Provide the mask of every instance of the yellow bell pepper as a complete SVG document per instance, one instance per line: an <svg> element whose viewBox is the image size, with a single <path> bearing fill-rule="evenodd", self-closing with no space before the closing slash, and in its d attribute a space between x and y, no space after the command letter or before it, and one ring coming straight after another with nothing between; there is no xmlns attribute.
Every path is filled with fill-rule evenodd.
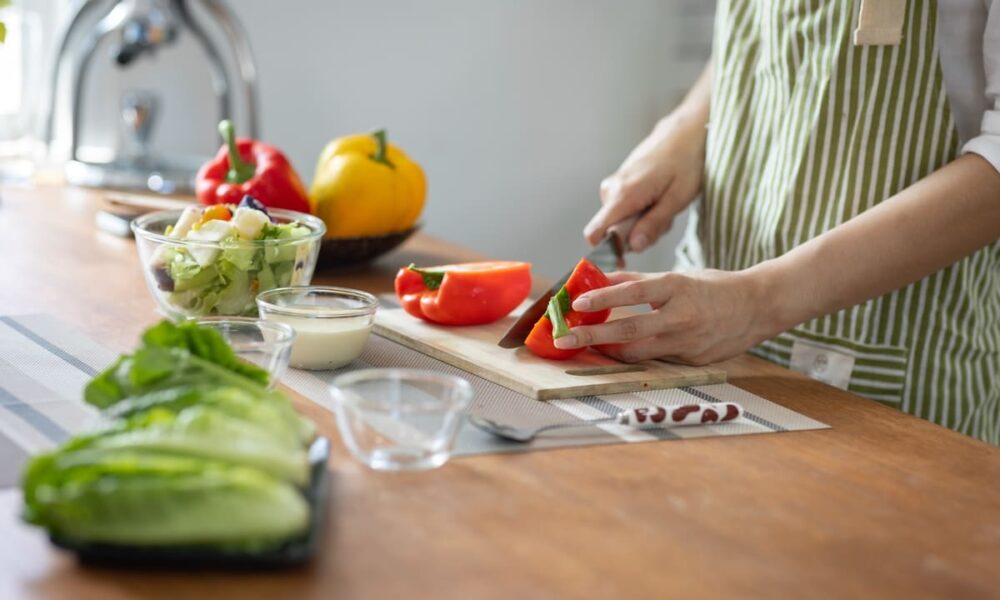
<svg viewBox="0 0 1000 600"><path fill-rule="evenodd" d="M324 149L319 158L309 194L312 212L326 222L328 238L382 235L406 230L414 225L422 212L426 195L426 182L423 170L395 145L387 143L385 131L381 130L370 134L351 135L333 140Z"/></svg>

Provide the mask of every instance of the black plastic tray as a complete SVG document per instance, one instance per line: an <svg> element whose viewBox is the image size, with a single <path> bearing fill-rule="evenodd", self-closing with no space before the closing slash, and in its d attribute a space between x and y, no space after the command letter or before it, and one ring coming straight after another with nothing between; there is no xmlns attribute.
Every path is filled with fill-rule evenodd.
<svg viewBox="0 0 1000 600"><path fill-rule="evenodd" d="M252 569L289 567L307 563L317 551L324 527L330 488L330 479L327 466L330 450L330 441L324 437L318 437L309 448L309 459L311 467L311 482L305 493L310 506L310 526L306 535L269 550L254 552L231 551L201 546L144 547L98 543L90 543L50 536L51 541L57 546L75 552L81 563L96 566L147 568Z"/></svg>

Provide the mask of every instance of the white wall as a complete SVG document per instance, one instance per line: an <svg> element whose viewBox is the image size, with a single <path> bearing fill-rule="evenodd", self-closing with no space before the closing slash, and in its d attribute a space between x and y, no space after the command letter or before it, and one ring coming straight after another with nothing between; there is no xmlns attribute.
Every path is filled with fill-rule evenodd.
<svg viewBox="0 0 1000 600"><path fill-rule="evenodd" d="M429 200L423 220L428 233L471 246L491 256L532 261L541 275L557 276L586 250L580 231L598 205L597 186L662 114L675 104L708 53L706 10L698 0L669 3L658 0L530 0L297 1L242 0L230 3L249 32L260 75L262 136L286 150L306 182L311 178L316 155L329 138L385 126L391 138L423 165L429 178ZM117 126L117 97L123 89L160 86L165 96L163 121L155 132L160 146L169 150L211 152L215 143L206 69L195 64L199 52L185 44L123 72L110 71L95 78L95 94L107 96L94 102L87 116L99 125L91 128L90 143L101 143ZM669 269L676 237L676 231L633 265L645 269Z"/></svg>

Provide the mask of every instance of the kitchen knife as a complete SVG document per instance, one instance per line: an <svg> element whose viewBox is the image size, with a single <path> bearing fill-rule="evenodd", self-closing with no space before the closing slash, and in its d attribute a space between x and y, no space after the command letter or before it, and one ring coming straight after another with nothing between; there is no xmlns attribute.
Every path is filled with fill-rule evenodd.
<svg viewBox="0 0 1000 600"><path fill-rule="evenodd" d="M625 268L624 255L628 248L627 243L628 235L638 219L637 215L611 226L602 241L595 246L585 258L606 272ZM525 310L497 345L503 348L516 348L522 346L526 338L537 321L546 311L549 300L566 283L573 271L572 267L569 272L562 276L556 283Z"/></svg>

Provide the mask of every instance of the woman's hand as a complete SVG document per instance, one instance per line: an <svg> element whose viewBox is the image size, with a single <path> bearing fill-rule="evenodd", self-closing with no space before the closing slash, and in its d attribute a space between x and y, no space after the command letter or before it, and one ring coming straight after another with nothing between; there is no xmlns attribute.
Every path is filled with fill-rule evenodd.
<svg viewBox="0 0 1000 600"><path fill-rule="evenodd" d="M709 270L691 274L669 273L647 274L619 272L608 274L611 286L583 294L573 302L573 310L590 311L649 303L651 312L614 320L603 324L572 328L571 335L556 339L555 344L559 349L596 345L600 351L625 362L661 358L686 364L703 365L736 356L780 331L780 326L772 320L764 283L751 271L731 272Z"/></svg>
<svg viewBox="0 0 1000 600"><path fill-rule="evenodd" d="M634 149L615 173L604 179L600 186L601 208L584 228L584 236L592 245L601 241L610 226L635 215L642 215L629 235L628 243L632 251L641 253L669 229L675 216L684 210L701 191L705 156L706 130L711 72L710 66L704 72L679 109L659 122L651 134Z"/></svg>

